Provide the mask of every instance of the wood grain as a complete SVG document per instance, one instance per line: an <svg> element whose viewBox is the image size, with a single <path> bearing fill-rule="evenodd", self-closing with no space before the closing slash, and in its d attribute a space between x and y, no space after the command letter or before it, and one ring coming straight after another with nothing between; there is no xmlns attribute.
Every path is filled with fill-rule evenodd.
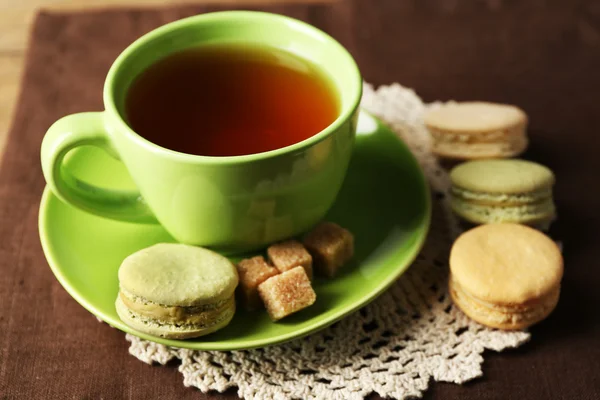
<svg viewBox="0 0 600 400"><path fill-rule="evenodd" d="M79 11L109 7L138 7L142 8L186 4L217 4L221 5L234 4L241 7L245 4L311 3L329 3L337 0L178 0L17 0L0 0L0 159L2 156L6 137L17 98L27 44L30 27L37 10L42 9L56 10Z"/></svg>

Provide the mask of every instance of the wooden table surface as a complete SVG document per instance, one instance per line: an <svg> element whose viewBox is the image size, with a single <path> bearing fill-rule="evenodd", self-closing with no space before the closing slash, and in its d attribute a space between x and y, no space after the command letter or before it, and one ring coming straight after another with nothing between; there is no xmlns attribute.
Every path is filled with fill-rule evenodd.
<svg viewBox="0 0 600 400"><path fill-rule="evenodd" d="M8 130L10 126L15 104L18 97L21 78L27 46L30 27L36 13L39 9L60 10L70 10L74 11L95 9L109 7L146 7L169 6L181 4L215 4L226 5L233 2L238 6L245 4L306 3L329 3L337 0L0 0L0 160L2 156Z"/></svg>

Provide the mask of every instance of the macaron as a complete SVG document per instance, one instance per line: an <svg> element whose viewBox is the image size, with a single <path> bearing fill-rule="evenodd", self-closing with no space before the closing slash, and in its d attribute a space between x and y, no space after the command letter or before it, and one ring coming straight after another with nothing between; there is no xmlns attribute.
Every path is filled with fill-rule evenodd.
<svg viewBox="0 0 600 400"><path fill-rule="evenodd" d="M514 157L524 152L528 144L526 130L528 119L526 113L518 107L510 105L485 102L452 102L431 110L424 115L424 122L432 137L432 152L443 158L466 160L470 159Z"/></svg>
<svg viewBox="0 0 600 400"><path fill-rule="evenodd" d="M467 221L477 224L497 222L511 222L527 224L538 227L549 224L555 217L555 208L552 191L555 180L554 175L551 170L544 166L533 162L516 159L506 159L502 160L478 160L466 162L453 168L450 173L451 185L451 206L455 213Z"/></svg>
<svg viewBox="0 0 600 400"><path fill-rule="evenodd" d="M560 284L563 274L563 258L557 245L544 234L532 228L518 224L500 224L482 225L464 233L456 240L451 250L450 265L449 292L455 304L470 318L486 326L507 330L524 329L546 318L554 309L558 301L560 292Z"/></svg>
<svg viewBox="0 0 600 400"><path fill-rule="evenodd" d="M138 251L125 258L118 271L120 289L116 302L116 310L122 321L134 329L150 335L175 339L185 339L206 335L224 327L230 322L235 312L234 292L239 280L235 266L225 257L203 248L181 244L161 243Z"/></svg>

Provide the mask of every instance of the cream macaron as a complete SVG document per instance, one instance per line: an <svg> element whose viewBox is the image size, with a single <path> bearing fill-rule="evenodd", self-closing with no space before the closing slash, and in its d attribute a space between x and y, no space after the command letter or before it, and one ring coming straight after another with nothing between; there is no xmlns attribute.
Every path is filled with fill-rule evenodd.
<svg viewBox="0 0 600 400"><path fill-rule="evenodd" d="M481 324L495 328L510 330L526 328L546 318L554 309L558 301L560 292L560 284L563 274L563 258L557 245L543 233L524 225L508 223L497 223L478 226L462 234L453 245L450 256L450 267L449 290L454 303L468 316Z"/></svg>
<svg viewBox="0 0 600 400"><path fill-rule="evenodd" d="M489 158L502 158L516 156L524 152L528 144L526 132L528 118L524 111L517 107L512 105L483 102L453 102L431 110L424 116L424 122L432 137L433 144L432 151L440 157L459 160Z"/></svg>

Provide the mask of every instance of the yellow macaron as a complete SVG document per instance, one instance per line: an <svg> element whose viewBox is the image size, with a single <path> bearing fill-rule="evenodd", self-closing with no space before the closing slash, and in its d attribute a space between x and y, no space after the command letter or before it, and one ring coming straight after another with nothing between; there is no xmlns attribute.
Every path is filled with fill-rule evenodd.
<svg viewBox="0 0 600 400"><path fill-rule="evenodd" d="M554 309L558 301L560 292L560 284L563 274L563 257L556 243L544 234L532 228L522 225L510 223L494 223L480 226L463 233L453 245L450 256L450 267L449 290L454 303L468 316L481 324L495 328L510 330L526 328L546 318Z"/></svg>

